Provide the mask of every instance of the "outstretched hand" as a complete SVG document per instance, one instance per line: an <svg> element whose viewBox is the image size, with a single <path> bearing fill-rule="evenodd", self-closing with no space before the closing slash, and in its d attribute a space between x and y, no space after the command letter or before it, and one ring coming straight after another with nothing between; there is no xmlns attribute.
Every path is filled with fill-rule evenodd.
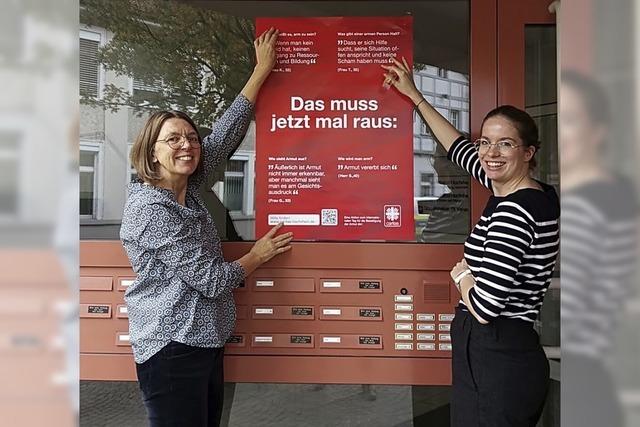
<svg viewBox="0 0 640 427"><path fill-rule="evenodd" d="M391 85L397 88L399 92L407 96L415 101L421 99L422 96L416 87L413 79L413 75L411 69L407 63L406 59L402 56L402 62L392 57L393 65L382 65L380 66L388 72L384 74L385 79L383 85L389 86Z"/></svg>
<svg viewBox="0 0 640 427"><path fill-rule="evenodd" d="M274 227L255 243L251 250L258 258L262 263L266 262L275 256L291 249L290 243L293 238L293 233L290 232L277 235L276 234L283 225L282 222Z"/></svg>
<svg viewBox="0 0 640 427"><path fill-rule="evenodd" d="M259 70L268 73L273 69L276 61L276 52L275 47L279 31L273 27L262 33L254 42L254 46L256 54L256 70Z"/></svg>

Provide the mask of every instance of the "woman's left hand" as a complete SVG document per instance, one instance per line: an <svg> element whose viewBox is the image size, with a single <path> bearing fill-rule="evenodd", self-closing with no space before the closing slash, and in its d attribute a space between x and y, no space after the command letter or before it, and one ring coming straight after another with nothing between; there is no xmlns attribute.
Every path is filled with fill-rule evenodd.
<svg viewBox="0 0 640 427"><path fill-rule="evenodd" d="M450 273L452 279L455 279L459 274L468 269L469 269L469 267L465 259L463 258L462 260L455 265L452 269Z"/></svg>
<svg viewBox="0 0 640 427"><path fill-rule="evenodd" d="M279 31L273 27L262 33L254 42L257 63L256 66L256 70L267 73L270 73L274 66L276 61L276 53L275 46Z"/></svg>

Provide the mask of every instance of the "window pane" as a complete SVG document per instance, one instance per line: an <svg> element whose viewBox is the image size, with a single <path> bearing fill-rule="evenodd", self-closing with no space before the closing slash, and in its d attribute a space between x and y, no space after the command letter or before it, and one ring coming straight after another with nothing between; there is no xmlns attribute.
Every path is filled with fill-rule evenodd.
<svg viewBox="0 0 640 427"><path fill-rule="evenodd" d="M236 160L228 160L226 170L230 172L244 172L244 167L245 163L244 161Z"/></svg>
<svg viewBox="0 0 640 427"><path fill-rule="evenodd" d="M244 177L232 176L225 177L224 193L224 197L225 205L229 211L242 211L243 191L243 185Z"/></svg>
<svg viewBox="0 0 640 427"><path fill-rule="evenodd" d="M422 91L425 92L434 92L434 79L430 77L423 76L422 79Z"/></svg>
<svg viewBox="0 0 640 427"><path fill-rule="evenodd" d="M455 110L451 110L450 123L457 129L459 129L459 111Z"/></svg>
<svg viewBox="0 0 640 427"><path fill-rule="evenodd" d="M80 93L92 97L97 97L98 93L99 70L99 66L97 58L97 53L99 45L98 41L84 39L80 37L80 53L79 57L80 65L79 71L80 83Z"/></svg>
<svg viewBox="0 0 640 427"><path fill-rule="evenodd" d="M535 157L538 163L536 171L536 178L556 187L559 192L559 170L557 132L557 91L556 68L556 32L554 26L536 26L530 25L525 27L525 61L527 65L525 69L525 82L527 82L525 89L525 100L526 110L535 119L539 132L539 140L543 141L538 152Z"/></svg>
<svg viewBox="0 0 640 427"><path fill-rule="evenodd" d="M94 172L80 172L79 176L80 182L80 215L94 215L93 203L94 204Z"/></svg>
<svg viewBox="0 0 640 427"><path fill-rule="evenodd" d="M535 177L555 187L559 195L559 171L557 129L556 26L527 25L525 29L525 100L526 110L537 123L539 134L539 140L543 142L538 153L536 153L537 168L534 172ZM553 284L551 289L547 292L536 327L540 335L540 340L543 345L560 347L560 294L559 289L553 289ZM561 265L557 263L556 270Z"/></svg>
<svg viewBox="0 0 640 427"><path fill-rule="evenodd" d="M342 16L347 11L356 11L359 16L387 16L409 13L414 17L414 80L428 102L435 104L445 117L450 118L450 109L459 110L457 128L464 130L469 129L469 14L468 2L367 2L346 1L342 2L322 2L324 15ZM143 75L131 75L134 93L149 99L157 97L171 109L187 87L208 94L205 103L197 103L212 111L194 112L187 106L175 105L191 112L198 126L211 127L210 119L224 109L229 102L228 95L236 95L239 89L238 81L246 75L246 57L222 60L220 67L226 73L214 82L205 74L194 75L180 62L168 63L159 61L158 73L145 80ZM232 223L245 240L254 239L255 177L253 166L256 150L256 133L253 124L237 151L250 161L235 159L229 161L210 177L203 189L215 222L222 222L218 229L230 228L223 222ZM465 183L462 187L454 185L434 167L435 142L417 114L413 126L413 188L409 188L415 198L426 197L443 198L442 204L459 196L460 203L453 209L440 209L439 224L460 223L468 230L469 217L468 202L468 178L465 173L457 172L459 180ZM251 31L253 16L268 16L269 6L260 1L245 2L205 2L194 7L196 13L188 14L183 25L195 27L201 25L202 16L210 12L219 13L220 27L215 29L221 38L239 40L236 34L228 34L239 21ZM90 114L80 114L85 134L100 135L110 134L118 137L110 141L115 153L126 153L128 145L134 140L149 114L141 101L142 115L127 106L128 113L123 115L128 132L119 140L121 133L106 127L115 125L114 121L92 119ZM125 156L106 156L102 165L105 170L100 172L101 186L108 190L100 204L105 212L121 212L127 196L124 176L129 166ZM319 2L287 1L290 16L317 16ZM92 193L97 175L86 179L82 201L83 213L95 214L93 206L96 195ZM426 242L423 231L436 227L428 218L434 215L415 213L415 241ZM438 241L455 243L464 241L464 234L439 225L442 238ZM80 164L86 167L94 167L94 156L90 153L81 154ZM114 79L107 73L105 84L123 85L125 91L131 90L122 78ZM448 41L445 46L431 43L435 26L440 30L436 33ZM224 206L233 215L216 214L215 210L224 211L216 199L224 200ZM434 178L423 185L420 174L431 174ZM176 83L176 75L182 78L175 90L166 90ZM89 58L90 46L85 44L84 57ZM143 58L149 62L143 51L131 60ZM137 63L131 69L144 68L147 64ZM110 44L112 35L108 33L104 44ZM90 106L80 105L85 113L90 110ZM83 236L91 238L91 231L84 231ZM98 69L96 65L94 75L97 86ZM227 85L223 88L215 86L220 81ZM111 189L122 187L121 195ZM130 48L135 51L137 47L132 40ZM452 95L459 104L451 105ZM234 25L224 26L227 20ZM117 232L111 238L118 239ZM252 49L250 42L246 48Z"/></svg>
<svg viewBox="0 0 640 427"><path fill-rule="evenodd" d="M93 167L95 166L95 152L91 151L87 151L81 150L80 152L80 156L79 163L80 161L80 166Z"/></svg>

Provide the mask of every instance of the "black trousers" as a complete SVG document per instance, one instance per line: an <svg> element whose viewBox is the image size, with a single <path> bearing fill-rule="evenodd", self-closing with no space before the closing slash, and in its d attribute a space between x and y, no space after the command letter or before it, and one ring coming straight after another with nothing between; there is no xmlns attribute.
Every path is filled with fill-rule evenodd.
<svg viewBox="0 0 640 427"><path fill-rule="evenodd" d="M200 348L172 341L160 351L142 364L136 364L137 375L151 427L206 427L219 426L222 412L224 392L223 363L224 348Z"/></svg>
<svg viewBox="0 0 640 427"><path fill-rule="evenodd" d="M458 308L451 327L452 351L452 370L453 382L451 402L451 427L534 427L541 415L549 384L549 364L532 324L518 319L498 318L486 325L481 324L468 312Z"/></svg>

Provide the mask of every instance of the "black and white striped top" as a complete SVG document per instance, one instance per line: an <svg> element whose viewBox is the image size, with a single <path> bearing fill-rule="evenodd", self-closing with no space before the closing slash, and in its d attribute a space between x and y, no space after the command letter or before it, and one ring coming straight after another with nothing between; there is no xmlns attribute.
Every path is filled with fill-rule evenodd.
<svg viewBox="0 0 640 427"><path fill-rule="evenodd" d="M560 210L558 197L553 187L539 182L544 190L522 189L503 197L491 196L481 216L464 245L464 255L477 284L469 291L469 300L478 315L488 322L499 316L535 322L550 282L559 249L559 235L558 222ZM461 137L454 142L448 154L449 159L461 166L487 188L492 189L491 183L481 166L477 151L470 142ZM464 309L465 304L459 301Z"/></svg>
<svg viewBox="0 0 640 427"><path fill-rule="evenodd" d="M638 201L635 188L630 181L621 176L589 182L562 194L562 225L561 236L562 242L561 265L562 296L561 301L561 344L563 353L581 354L593 357L603 357L613 348L618 325L624 313L625 305L633 294L637 281L635 272L638 255Z"/></svg>

